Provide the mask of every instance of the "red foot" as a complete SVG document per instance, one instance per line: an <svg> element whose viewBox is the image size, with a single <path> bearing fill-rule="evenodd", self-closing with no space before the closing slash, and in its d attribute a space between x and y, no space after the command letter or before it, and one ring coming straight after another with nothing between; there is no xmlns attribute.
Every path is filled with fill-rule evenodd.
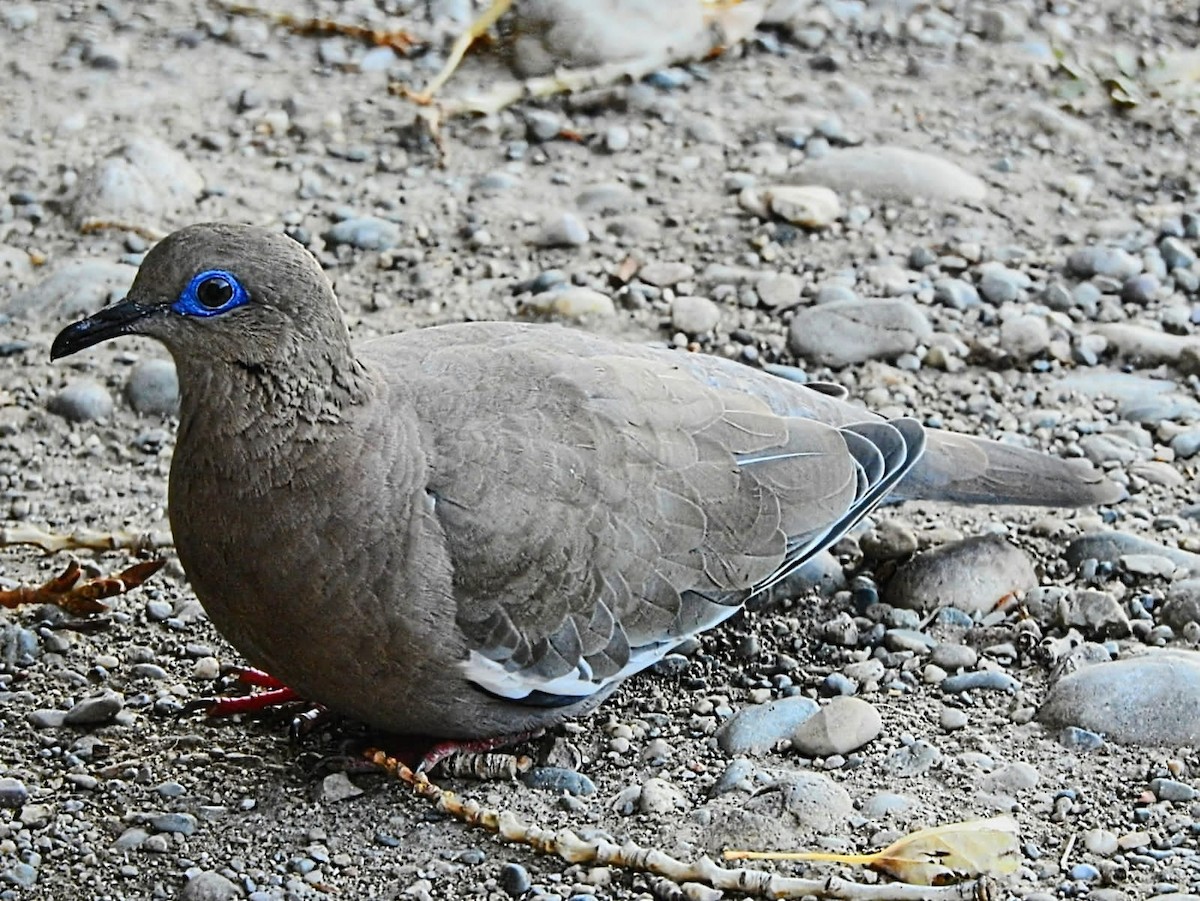
<svg viewBox="0 0 1200 901"><path fill-rule="evenodd" d="M221 696L196 699L185 706L183 712L188 713L202 710L209 716L219 717L243 713L256 713L305 699L267 672L249 667L237 671L236 677L238 681L262 690L239 696Z"/></svg>
<svg viewBox="0 0 1200 901"><path fill-rule="evenodd" d="M436 743L424 754L417 768L417 772L428 773L441 761L455 754L462 753L484 753L528 740L542 734L543 730L539 730L483 739L463 740L448 740Z"/></svg>

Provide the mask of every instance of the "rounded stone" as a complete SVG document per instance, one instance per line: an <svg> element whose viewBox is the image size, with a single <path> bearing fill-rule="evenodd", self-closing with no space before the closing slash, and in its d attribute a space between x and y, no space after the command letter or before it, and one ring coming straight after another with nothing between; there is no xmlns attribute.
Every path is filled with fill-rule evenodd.
<svg viewBox="0 0 1200 901"><path fill-rule="evenodd" d="M882 719L874 706L864 700L853 697L835 697L817 713L801 724L792 734L792 744L794 749L805 756L822 758L837 754L847 754L867 744L879 735L882 729Z"/></svg>
<svg viewBox="0 0 1200 901"><path fill-rule="evenodd" d="M673 328L687 335L692 336L702 335L713 331L720 322L720 308L710 299L703 297L686 295L677 297L671 302L671 316Z"/></svg>
<svg viewBox="0 0 1200 901"><path fill-rule="evenodd" d="M106 388L98 382L88 379L80 379L70 383L51 398L46 407L51 412L73 422L85 422L104 419L111 415L114 407L113 399Z"/></svg>
<svg viewBox="0 0 1200 901"><path fill-rule="evenodd" d="M1027 555L1000 536L986 535L951 543L918 555L898 570L886 587L884 599L891 605L926 611L946 606L972 613L989 613L1001 599L1014 592L1027 590L1037 586L1037 576Z"/></svg>
<svg viewBox="0 0 1200 901"><path fill-rule="evenodd" d="M175 365L170 359L149 359L137 363L131 370L124 389L125 398L132 408L138 412L149 415L168 416L178 413L179 397L179 383Z"/></svg>

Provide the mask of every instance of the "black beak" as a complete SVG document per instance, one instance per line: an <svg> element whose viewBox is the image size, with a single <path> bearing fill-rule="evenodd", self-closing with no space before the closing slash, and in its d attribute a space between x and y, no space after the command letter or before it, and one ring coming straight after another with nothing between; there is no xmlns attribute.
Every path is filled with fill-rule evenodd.
<svg viewBox="0 0 1200 901"><path fill-rule="evenodd" d="M128 299L124 299L63 329L53 341L50 354L52 361L75 353L110 338L135 332L134 324L160 308L152 306L144 306Z"/></svg>

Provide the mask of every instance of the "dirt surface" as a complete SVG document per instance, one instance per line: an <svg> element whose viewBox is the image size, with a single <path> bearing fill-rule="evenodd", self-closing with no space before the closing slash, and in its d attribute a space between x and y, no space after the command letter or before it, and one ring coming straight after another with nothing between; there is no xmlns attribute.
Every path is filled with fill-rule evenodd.
<svg viewBox="0 0 1200 901"><path fill-rule="evenodd" d="M388 81L423 84L439 56L391 57L352 37L306 35L202 2L37 2L0 7L0 173L0 354L0 527L163 531L174 420L134 410L127 385L138 363L167 355L148 341L125 339L51 365L51 338L78 313L99 308L149 244L129 227L80 231L90 216L160 233L194 221L229 220L287 228L326 264L355 335L366 336L442 322L530 316L535 290L565 280L613 299L577 294L554 315L633 340L672 342L838 382L874 408L1073 456L1092 455L1129 489L1129 499L1102 511L891 506L875 516L925 547L980 533L1003 533L1031 557L1041 587L1084 584L1062 555L1070 538L1105 527L1196 551L1195 460L1175 438L1197 420L1196 288L1190 272L1153 274L1171 236L1196 255L1195 90L1183 54L1200 41L1195 5L1168 3L789 3L785 21L715 59L575 98L528 102L490 117L444 122L439 146ZM900 635L910 620L877 603L870 581L823 596L803 591L726 624L669 666L631 680L594 715L565 726L540 747L591 782L594 794L447 779L458 791L543 824L655 846L686 860L730 846L871 850L916 827L1010 812L1021 825L1021 865L998 897L1137 897L1200 890L1197 805L1153 779L1189 786L1198 762L1192 746L1067 747L1033 718L1050 676L1036 658L1017 654L1021 614L978 615L973 628L918 618L931 643L972 648L968 670L1008 673L1020 688L949 694L929 662L929 647ZM639 874L537 856L442 817L396 782L374 774L324 780L348 733L325 730L293 742L283 720L178 718L181 705L219 689L218 671L240 660L202 615L167 547L168 566L89 629L46 607L0 614L0 789L0 898L567 898L681 898ZM817 760L783 747L750 756L742 787L716 787L735 758L713 736L732 712L789 695L826 701L865 660L881 661L881 674L853 685L883 720L878 738ZM860 366L798 358L788 327L801 312L842 297L897 298L931 324L905 348L869 350ZM902 146L932 155L935 164L915 191L888 158L835 190L840 209L807 228L769 211L771 185L805 183L801 167L852 149ZM1157 612L1177 573L1111 559L1089 583L1123 610L1147 610L1148 626L1105 638L1120 654L1156 643L1187 649L1196 630L1160 628ZM405 26L445 47L459 5L353 1L286 4L291 13L375 26ZM1115 402L1062 388L1063 377L1123 372L1166 380L1182 407L1133 419ZM183 160L100 203L103 160L146 138ZM0 587L38 584L61 570L65 557L18 546L0 551ZM839 543L837 574L887 577L894 564L876 540ZM360 216L395 224L382 250L326 237L333 223ZM1126 252L1137 268L1108 275L1068 261L1089 244ZM62 388L88 379L101 385L98 419L63 412ZM508 76L496 59L471 58L448 92ZM81 554L93 574L123 569L129 553ZM67 275L58 293L28 293L83 259L111 265ZM1050 603L1032 615L1039 637L1066 631ZM819 773L844 793L827 802L796 773ZM54 716L106 691L71 725ZM954 278L986 295L948 302ZM675 275L636 270L640 264L688 263ZM1118 451L1082 442L1096 433L1116 436ZM1169 347L1118 328L1141 323ZM842 615L854 636L822 628Z"/></svg>

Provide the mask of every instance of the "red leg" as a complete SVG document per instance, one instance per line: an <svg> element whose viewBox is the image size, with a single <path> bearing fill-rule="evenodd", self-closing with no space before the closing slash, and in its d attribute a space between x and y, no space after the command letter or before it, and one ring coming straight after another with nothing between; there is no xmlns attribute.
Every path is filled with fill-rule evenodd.
<svg viewBox="0 0 1200 901"><path fill-rule="evenodd" d="M211 702L204 710L208 716L225 716L240 713L259 712L291 702L303 700L293 689L282 687L252 693L247 695L232 697L219 697L207 700Z"/></svg>
<svg viewBox="0 0 1200 901"><path fill-rule="evenodd" d="M449 740L436 743L424 754L417 768L417 772L428 773L441 761L455 754L462 753L484 753L528 740L542 734L543 729L514 734L483 739L465 740Z"/></svg>
<svg viewBox="0 0 1200 901"><path fill-rule="evenodd" d="M280 689L288 687L283 683L263 670L252 667L244 667L239 669L236 676L239 681L249 685L270 689Z"/></svg>

